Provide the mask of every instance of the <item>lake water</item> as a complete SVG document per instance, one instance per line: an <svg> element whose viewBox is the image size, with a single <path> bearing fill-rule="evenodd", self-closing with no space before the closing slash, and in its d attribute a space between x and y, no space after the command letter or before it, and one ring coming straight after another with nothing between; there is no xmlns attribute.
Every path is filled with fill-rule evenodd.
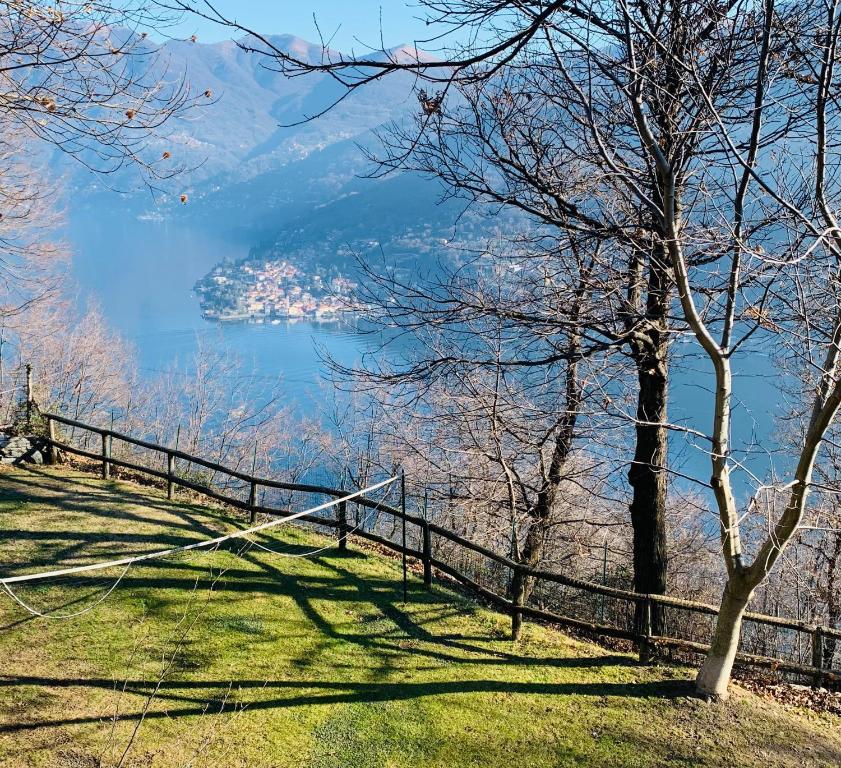
<svg viewBox="0 0 841 768"><path fill-rule="evenodd" d="M375 340L342 324L299 321L276 324L223 324L206 321L201 317L198 302L191 290L196 281L221 259L246 257L251 244L173 223L140 221L127 213L109 220L87 215L75 217L68 234L75 251L73 269L83 299L97 302L111 326L136 347L140 370L152 375L174 364L188 370L199 348L231 351L241 360L243 372L264 380L280 381L290 401L306 406L322 397L326 383L319 348L346 365L359 362L364 351L373 346Z"/></svg>
<svg viewBox="0 0 841 768"><path fill-rule="evenodd" d="M252 244L176 223L139 221L129 213L108 218L86 214L72 217L74 224L67 234L76 251L74 269L83 300L89 298L98 302L111 325L136 347L140 369L150 375L176 363L188 371L199 347L231 351L242 361L243 371L266 381L279 381L289 403L311 413L313 405L324 403L330 387L318 349L347 365L359 362L364 352L374 347L377 339L357 332L345 325L296 322L277 324L219 324L203 320L191 286L222 258L243 258ZM775 381L767 376L770 364L767 355L758 349L735 371L737 406L734 415L734 447L743 452L737 457L760 477L768 471L778 396ZM671 419L706 432L713 382L710 367L692 344L675 344L676 356L682 361L673 378ZM678 433L673 438L672 467L705 481L709 476L709 457ZM738 484L744 493L751 486L744 472Z"/></svg>

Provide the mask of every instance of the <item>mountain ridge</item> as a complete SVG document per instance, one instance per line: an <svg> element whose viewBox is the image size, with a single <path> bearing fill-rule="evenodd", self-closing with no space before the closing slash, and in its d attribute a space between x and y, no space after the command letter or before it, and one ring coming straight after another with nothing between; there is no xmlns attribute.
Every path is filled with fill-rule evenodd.
<svg viewBox="0 0 841 768"><path fill-rule="evenodd" d="M152 200L147 196L98 195L93 209L97 215L126 215L176 222L236 234L252 243L251 257L268 259L294 247L295 259L346 259L351 252L366 253L371 241L383 252L396 248L395 259L406 262L406 243L416 243L420 256L432 257L424 243L451 239L454 221L463 213L464 201L440 202L441 190L437 184L404 174L391 174L386 181L364 178L372 168L360 148L376 149L377 133L395 121L412 119L418 110L416 77L400 72L362 87L316 120L303 120L336 102L344 90L333 78L318 72L290 79L271 66L270 60L243 50L248 38L207 43L176 40L160 45L159 65L171 72L185 72L194 89L212 94L212 102L191 115L173 120L149 148L151 159L164 155L195 169L178 177L175 184ZM270 45L302 57L322 56L322 47L292 34L273 34L264 38ZM408 43L378 53L381 58L433 60L433 56ZM470 224L471 237L481 229ZM185 194L186 206L178 201Z"/></svg>

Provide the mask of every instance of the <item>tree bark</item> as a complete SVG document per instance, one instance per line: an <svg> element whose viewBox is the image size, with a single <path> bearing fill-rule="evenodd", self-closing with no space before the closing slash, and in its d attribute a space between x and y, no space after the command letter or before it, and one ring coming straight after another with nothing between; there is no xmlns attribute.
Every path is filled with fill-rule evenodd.
<svg viewBox="0 0 841 768"><path fill-rule="evenodd" d="M699 693L712 699L723 700L728 697L728 684L738 649L743 616L753 591L751 587L743 582L737 577L730 577L724 591L716 624L715 632L711 646L696 678L696 686Z"/></svg>
<svg viewBox="0 0 841 768"><path fill-rule="evenodd" d="M646 314L647 327L632 344L631 350L637 369L639 384L636 417L636 442L633 460L628 476L633 495L629 509L633 530L633 554L634 590L642 593L665 594L667 587L667 483L668 432L666 428L669 384L669 339L666 322L671 282L669 271L664 261L661 248L654 248L650 257ZM653 605L650 625L655 635L664 634L664 616L663 606ZM642 627L642 603L636 607L636 628Z"/></svg>
<svg viewBox="0 0 841 768"><path fill-rule="evenodd" d="M841 621L841 597L839 593L837 582L837 568L841 552L841 534L834 533L834 545L831 551L827 556L827 621L830 627L837 627ZM823 642L823 669L832 669L838 641L833 637L826 637Z"/></svg>

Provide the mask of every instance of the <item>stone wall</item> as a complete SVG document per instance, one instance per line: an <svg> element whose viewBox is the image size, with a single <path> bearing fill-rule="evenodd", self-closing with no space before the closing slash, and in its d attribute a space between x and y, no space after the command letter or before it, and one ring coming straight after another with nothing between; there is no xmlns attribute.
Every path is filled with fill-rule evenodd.
<svg viewBox="0 0 841 768"><path fill-rule="evenodd" d="M0 432L0 463L9 464L29 463L44 464L44 448L39 438L23 436L14 436Z"/></svg>

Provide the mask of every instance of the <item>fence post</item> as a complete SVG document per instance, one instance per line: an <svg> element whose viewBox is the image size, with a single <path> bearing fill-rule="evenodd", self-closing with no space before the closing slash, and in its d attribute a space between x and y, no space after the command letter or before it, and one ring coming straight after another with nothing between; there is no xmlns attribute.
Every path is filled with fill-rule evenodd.
<svg viewBox="0 0 841 768"><path fill-rule="evenodd" d="M167 496L168 500L172 500L174 496L174 486L173 479L175 472L175 457L171 452L167 452Z"/></svg>
<svg viewBox="0 0 841 768"><path fill-rule="evenodd" d="M607 586L607 560L608 548L606 537L603 546L602 580L601 581L602 586ZM599 622L604 624L605 618L605 594L599 594Z"/></svg>
<svg viewBox="0 0 841 768"><path fill-rule="evenodd" d="M639 649L639 657L640 663L646 664L650 663L653 657L653 649L651 640L652 632L652 604L650 598L646 597L643 604L642 623L640 628Z"/></svg>
<svg viewBox="0 0 841 768"><path fill-rule="evenodd" d="M402 539L402 559L403 581L403 600L404 606L407 601L407 555L406 551L407 547L406 524L406 502L405 479L405 473L401 468L401 485Z"/></svg>
<svg viewBox="0 0 841 768"><path fill-rule="evenodd" d="M819 670L823 670L823 635L821 626L817 626L812 633L812 666ZM812 682L812 687L817 688L821 687L823 676L820 671L815 673Z"/></svg>
<svg viewBox="0 0 841 768"><path fill-rule="evenodd" d="M337 507L338 529L338 546L339 550L347 550L347 514L346 501L341 501Z"/></svg>
<svg viewBox="0 0 841 768"><path fill-rule="evenodd" d="M430 588L432 583L432 557L431 534L430 526L428 521L424 520L422 527L423 544L422 548L423 552L423 565L424 573L423 578L425 587Z"/></svg>
<svg viewBox="0 0 841 768"><path fill-rule="evenodd" d="M525 602L525 576L522 566L518 564L514 568L511 581L512 619L512 640L518 640L521 634L523 615L521 610Z"/></svg>
<svg viewBox="0 0 841 768"><path fill-rule="evenodd" d="M27 362L26 367L26 423L27 431L31 432L32 428L33 393L32 370L32 365Z"/></svg>
<svg viewBox="0 0 841 768"><path fill-rule="evenodd" d="M106 430L101 433L102 451L102 478L106 480L110 479L110 464L108 460L110 458L111 450L111 439L109 434Z"/></svg>
<svg viewBox="0 0 841 768"><path fill-rule="evenodd" d="M25 367L26 371L26 398L30 403L33 399L32 365L28 362Z"/></svg>
<svg viewBox="0 0 841 768"><path fill-rule="evenodd" d="M57 450L53 443L56 439L56 429L54 420L52 418L46 417L46 422L48 438L48 444L46 454L47 465L53 465L57 464Z"/></svg>
<svg viewBox="0 0 841 768"><path fill-rule="evenodd" d="M248 505L250 513L249 518L250 523L253 524L256 520L256 509L257 487L256 480L252 479L250 486Z"/></svg>

